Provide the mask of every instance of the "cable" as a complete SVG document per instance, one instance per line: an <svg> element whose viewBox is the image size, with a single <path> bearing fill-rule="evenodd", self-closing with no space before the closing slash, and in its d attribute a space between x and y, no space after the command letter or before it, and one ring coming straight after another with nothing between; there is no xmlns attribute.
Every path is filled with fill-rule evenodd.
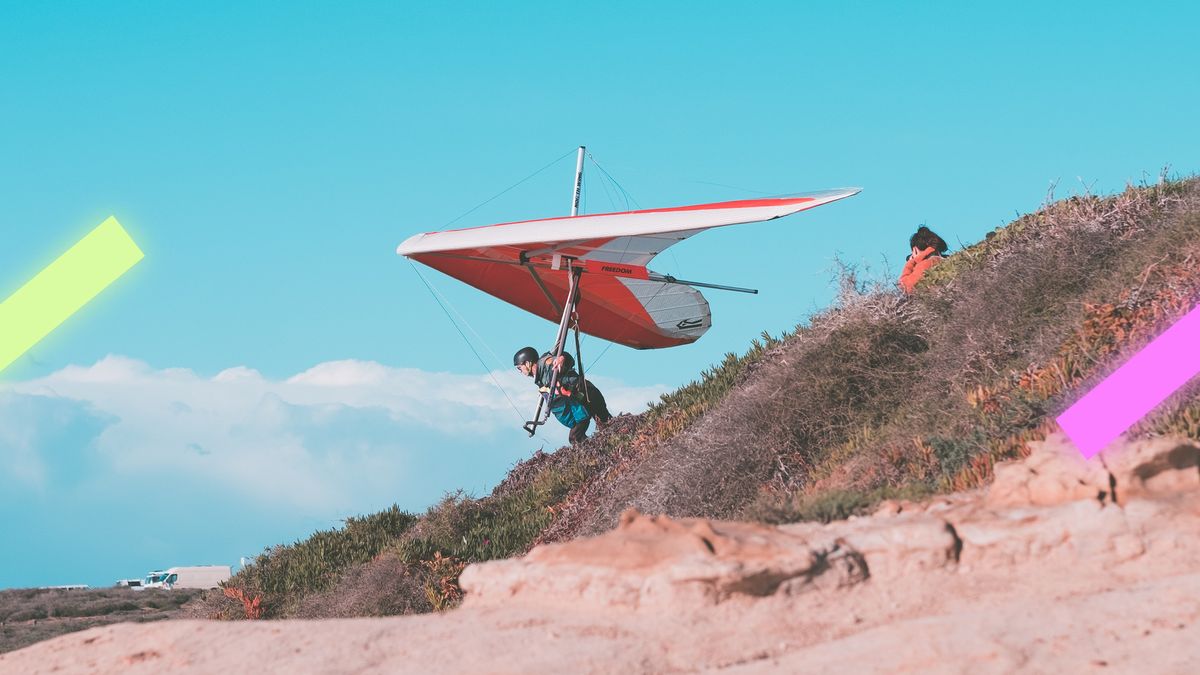
<svg viewBox="0 0 1200 675"><path fill-rule="evenodd" d="M443 229L453 224L487 204L536 176L576 151L577 150L573 148L559 157L504 190L467 211L442 226Z"/></svg>
<svg viewBox="0 0 1200 675"><path fill-rule="evenodd" d="M599 177L601 185L609 199L613 211L626 211L630 210L628 197L622 193L619 187L609 174L608 175L592 157L592 161L600 173ZM616 203L613 195L615 195L623 200L623 206L619 207ZM611 184L612 190L608 189Z"/></svg>
<svg viewBox="0 0 1200 675"><path fill-rule="evenodd" d="M506 369L505 363L492 349L487 341L476 331L468 320L449 301L441 291L437 289L427 280L423 279L431 290L444 301L444 305L450 309L467 328L471 333L487 350L501 370Z"/></svg>
<svg viewBox="0 0 1200 675"><path fill-rule="evenodd" d="M436 301L482 366L495 386L500 390L522 423L526 422L524 416L513 402L505 390L494 377L493 371L489 368L465 334L457 324L445 305L414 263L409 262L419 278ZM542 437L543 443L547 440Z"/></svg>
<svg viewBox="0 0 1200 675"><path fill-rule="evenodd" d="M610 203L611 210L615 212L619 210L616 204L611 192L602 175L601 174L598 181L607 198ZM591 156L589 152L589 157L598 170L600 167Z"/></svg>
<svg viewBox="0 0 1200 675"><path fill-rule="evenodd" d="M601 352L593 361L589 367L588 365L588 371L594 368L597 362L605 355L608 350L614 343L610 341Z"/></svg>
<svg viewBox="0 0 1200 675"><path fill-rule="evenodd" d="M593 155L589 152L588 154L596 166L617 188L624 196L628 203L631 200L638 209L642 208L635 198L634 199L630 193L623 188L620 183L613 178L595 159Z"/></svg>

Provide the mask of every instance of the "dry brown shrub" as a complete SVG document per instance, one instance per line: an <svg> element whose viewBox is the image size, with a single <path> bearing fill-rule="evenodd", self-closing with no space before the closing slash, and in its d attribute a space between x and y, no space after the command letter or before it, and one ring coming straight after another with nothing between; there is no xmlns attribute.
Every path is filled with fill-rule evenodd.
<svg viewBox="0 0 1200 675"><path fill-rule="evenodd" d="M250 597L239 588L228 587L223 589L223 595L229 599L242 604L244 618L248 620L257 620L261 619L264 611L261 594L254 594Z"/></svg>

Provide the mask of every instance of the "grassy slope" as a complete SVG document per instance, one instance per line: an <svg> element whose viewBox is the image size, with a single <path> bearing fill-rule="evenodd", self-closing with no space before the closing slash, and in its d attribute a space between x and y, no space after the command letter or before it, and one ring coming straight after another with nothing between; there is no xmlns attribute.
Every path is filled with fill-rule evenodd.
<svg viewBox="0 0 1200 675"><path fill-rule="evenodd" d="M227 585L247 599L260 598L267 617L375 615L430 611L458 602L457 575L465 563L521 554L536 543L561 540L608 528L627 505L685 516L756 518L773 522L839 518L868 508L884 497L971 488L988 481L994 462L1022 454L1025 441L1051 431L1054 415L1195 302L1200 284L1200 186L1194 180L1137 188L1109 197L1078 197L1056 202L1001 229L934 268L913 297L903 297L884 283L868 289L848 275L840 303L789 334L756 342L746 354L727 358L638 417L627 417L588 442L520 462L490 496L477 499L452 494L418 518L394 509L265 553ZM1132 431L1139 434L1177 432L1200 438L1200 390L1193 384ZM248 614L244 602L213 593L193 609L195 615L237 618Z"/></svg>

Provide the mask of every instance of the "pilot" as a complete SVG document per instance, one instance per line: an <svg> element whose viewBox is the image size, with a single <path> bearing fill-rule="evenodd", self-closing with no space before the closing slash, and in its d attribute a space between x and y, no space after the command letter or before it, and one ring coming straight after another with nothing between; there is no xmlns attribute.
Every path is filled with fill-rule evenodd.
<svg viewBox="0 0 1200 675"><path fill-rule="evenodd" d="M556 359L550 351L541 355L532 347L524 347L514 354L514 365L523 374L534 379L540 391L549 398L550 410L561 423L570 429L569 439L572 444L585 440L592 417L596 419L598 429L602 429L612 418L603 395L590 380L584 378L575 371L573 357L566 351ZM550 389L551 379L554 371L558 371L557 386L558 392L551 396Z"/></svg>

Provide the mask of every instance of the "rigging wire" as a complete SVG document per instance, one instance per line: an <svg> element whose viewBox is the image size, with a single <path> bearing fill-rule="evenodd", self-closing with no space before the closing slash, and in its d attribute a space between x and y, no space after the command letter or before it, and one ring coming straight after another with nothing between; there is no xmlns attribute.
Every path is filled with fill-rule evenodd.
<svg viewBox="0 0 1200 675"><path fill-rule="evenodd" d="M628 204L631 199L636 207L642 208L632 196L612 176L612 175L601 167L589 151L588 156L597 169L613 183L615 188L623 194L626 200L626 210L628 210ZM666 251L670 256L674 264L675 276L684 276L683 270L676 257L673 250L669 248ZM727 186L716 183L707 183L714 185L719 185L736 189L743 189L732 186ZM609 199L612 204L614 210L616 210L615 202L610 195ZM607 194L609 191L602 180L601 184ZM705 181L690 181L698 183L705 183ZM750 192L758 192L753 190L746 190ZM770 194L761 192L758 194Z"/></svg>
<svg viewBox="0 0 1200 675"><path fill-rule="evenodd" d="M497 381L491 368L488 367L478 352L454 319L447 307L433 287L425 278L415 264L410 261L412 268L450 321L486 372L493 383L502 393L521 422L525 422L524 416L509 396L506 390ZM478 334L467 324L472 333ZM546 438L539 436L542 441L546 443ZM493 357L498 358L492 351Z"/></svg>
<svg viewBox="0 0 1200 675"><path fill-rule="evenodd" d="M612 211L617 211L619 210L616 204L611 191L609 190L608 186L605 182L603 175L598 178L598 181L607 198L610 203L610 207ZM595 163L594 157L592 159L593 164L599 169L599 165ZM590 152L589 157L590 159Z"/></svg>
<svg viewBox="0 0 1200 675"><path fill-rule="evenodd" d="M631 202L639 209L643 208L641 206L623 186L611 176L611 174L600 165L590 152L588 154L591 158L593 163L616 187L623 195L627 203Z"/></svg>
<svg viewBox="0 0 1200 675"><path fill-rule="evenodd" d="M567 157L572 153L578 150L573 148L559 157L540 168L536 171L517 182L488 199L465 212L442 226L444 228L451 225L522 184L536 176Z"/></svg>
<svg viewBox="0 0 1200 675"><path fill-rule="evenodd" d="M611 175L607 174L593 158L593 163L600 172L599 176L601 184L609 196L613 211L629 211L630 209L628 196L622 193L616 182L612 179ZM623 202L623 206L617 206L616 201L617 197L621 198ZM610 184L612 189L609 189Z"/></svg>
<svg viewBox="0 0 1200 675"><path fill-rule="evenodd" d="M674 182L682 183L708 185L716 186L759 195L770 196L776 196L781 194L777 191L766 191L731 185L723 183L696 179L683 176L671 176L667 178ZM647 173L636 168L622 167L625 170L632 171L636 173ZM662 176L655 174L655 178L662 178Z"/></svg>
<svg viewBox="0 0 1200 675"><path fill-rule="evenodd" d="M505 369L504 361L492 350L489 343L477 332L463 314L457 310L444 294L425 279L421 278L432 292L436 293L435 299L440 296L446 307L455 314L484 348L489 352L495 363L499 365L501 370ZM419 269L414 266L414 269L418 270L419 275ZM410 264L413 264L410 259Z"/></svg>
<svg viewBox="0 0 1200 675"><path fill-rule="evenodd" d="M614 343L610 341L601 352L596 357L588 367L588 370L592 370L595 366L598 361L604 356Z"/></svg>

